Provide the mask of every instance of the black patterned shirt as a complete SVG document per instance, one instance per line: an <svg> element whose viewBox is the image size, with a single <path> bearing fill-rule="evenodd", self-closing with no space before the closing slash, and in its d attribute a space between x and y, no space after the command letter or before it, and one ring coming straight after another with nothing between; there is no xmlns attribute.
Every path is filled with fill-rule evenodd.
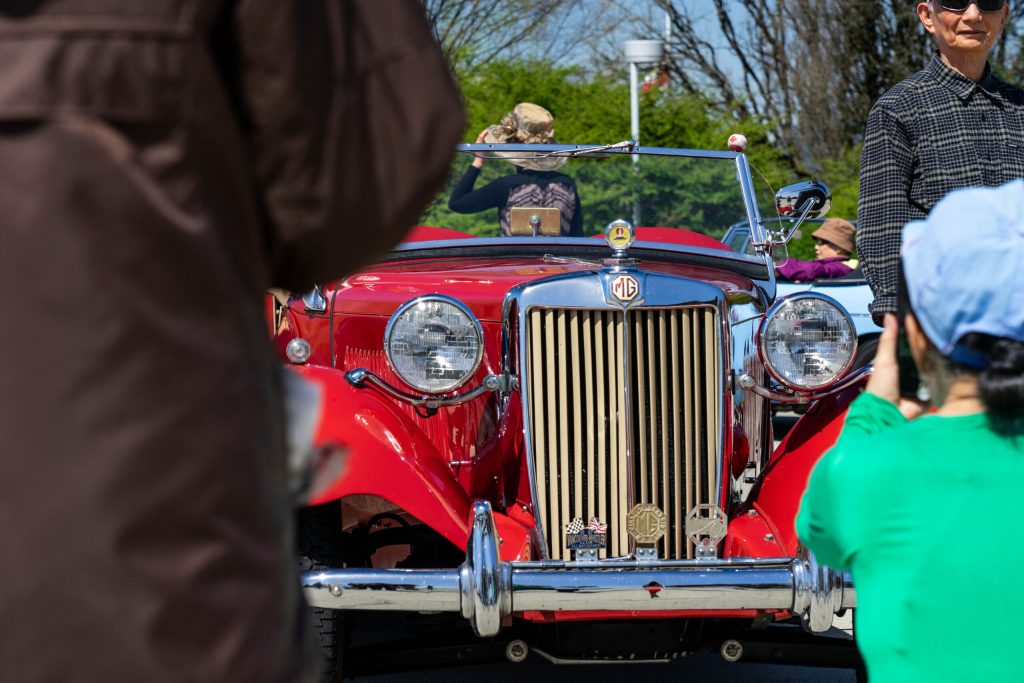
<svg viewBox="0 0 1024 683"><path fill-rule="evenodd" d="M937 52L927 67L896 85L878 100L869 114L861 160L857 244L860 260L875 297L870 309L877 323L885 312L895 312L899 249L903 224L926 216L936 202L953 189L974 186L996 186L1024 176L1024 91L994 77L988 65L980 82L974 82L946 65ZM971 226L964 226L964 239L970 239Z"/></svg>

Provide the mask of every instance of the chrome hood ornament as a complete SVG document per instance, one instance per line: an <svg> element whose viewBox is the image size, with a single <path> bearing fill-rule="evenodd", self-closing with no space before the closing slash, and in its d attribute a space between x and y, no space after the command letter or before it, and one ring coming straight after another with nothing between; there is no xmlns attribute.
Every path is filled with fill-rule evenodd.
<svg viewBox="0 0 1024 683"><path fill-rule="evenodd" d="M632 246L635 241L635 229L633 225L623 219L618 219L608 224L604 233L605 239L608 244L613 250L612 257L616 259L623 259L627 258L627 249Z"/></svg>
<svg viewBox="0 0 1024 683"><path fill-rule="evenodd" d="M620 219L608 223L604 235L606 242L613 250L611 258L605 260L604 276L605 298L607 303L627 308L643 303L643 275L635 268L637 261L629 257L627 250L634 244L636 236L634 226L627 221Z"/></svg>

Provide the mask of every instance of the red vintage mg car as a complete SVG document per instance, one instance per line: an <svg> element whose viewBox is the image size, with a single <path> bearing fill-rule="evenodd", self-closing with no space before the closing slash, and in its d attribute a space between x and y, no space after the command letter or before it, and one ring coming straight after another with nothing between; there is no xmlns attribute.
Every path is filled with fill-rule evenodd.
<svg viewBox="0 0 1024 683"><path fill-rule="evenodd" d="M475 157L488 158L475 189L514 173L576 188L577 205L500 206L476 213L453 213L447 189L403 244L366 269L279 304L274 312L274 340L295 373L319 385L324 402L317 440L345 444L348 454L345 474L320 491L299 516L303 585L334 675L389 669L500 657L519 662L532 651L557 662L673 660L702 648L717 648L728 661L761 659L854 667L856 654L851 642L821 637L836 616L857 603L851 578L818 565L795 536L794 520L811 467L836 438L845 408L862 387L864 373L847 373L857 349L854 323L838 303L813 291L778 299L773 259L800 221L826 213L831 200L826 186L811 180L772 192L742 153L640 147L630 142L609 145L466 145L456 157L452 186ZM776 448L771 402L811 405ZM753 253L737 253L713 238L740 220L752 226ZM565 211L583 227L583 236L567 236ZM764 227L781 214L793 220L781 233Z"/></svg>

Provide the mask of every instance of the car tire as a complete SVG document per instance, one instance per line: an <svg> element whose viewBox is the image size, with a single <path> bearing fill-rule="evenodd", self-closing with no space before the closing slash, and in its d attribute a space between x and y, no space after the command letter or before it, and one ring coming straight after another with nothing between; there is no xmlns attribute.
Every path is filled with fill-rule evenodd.
<svg viewBox="0 0 1024 683"><path fill-rule="evenodd" d="M875 336L864 340L859 343L853 362L848 372L854 372L873 362L873 360L876 354L879 341L879 337Z"/></svg>
<svg viewBox="0 0 1024 683"><path fill-rule="evenodd" d="M297 534L300 571L304 572L342 566L341 540L342 533L340 500L320 505L303 508L298 511ZM343 613L339 610L312 607L310 613L318 648L323 660L320 683L334 683L343 679L343 664L345 644L345 636L343 624Z"/></svg>

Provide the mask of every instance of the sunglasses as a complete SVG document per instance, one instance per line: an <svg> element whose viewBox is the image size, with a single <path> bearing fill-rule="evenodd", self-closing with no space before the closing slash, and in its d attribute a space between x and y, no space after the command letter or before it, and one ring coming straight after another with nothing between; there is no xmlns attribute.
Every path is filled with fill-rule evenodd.
<svg viewBox="0 0 1024 683"><path fill-rule="evenodd" d="M1001 11L1006 4L1006 0L937 0L937 4L943 9L951 12L960 13L966 11L971 4L976 4L981 12L986 13L992 13Z"/></svg>
<svg viewBox="0 0 1024 683"><path fill-rule="evenodd" d="M820 246L831 246L838 249L834 244L826 240L819 238L813 238L815 245Z"/></svg>

